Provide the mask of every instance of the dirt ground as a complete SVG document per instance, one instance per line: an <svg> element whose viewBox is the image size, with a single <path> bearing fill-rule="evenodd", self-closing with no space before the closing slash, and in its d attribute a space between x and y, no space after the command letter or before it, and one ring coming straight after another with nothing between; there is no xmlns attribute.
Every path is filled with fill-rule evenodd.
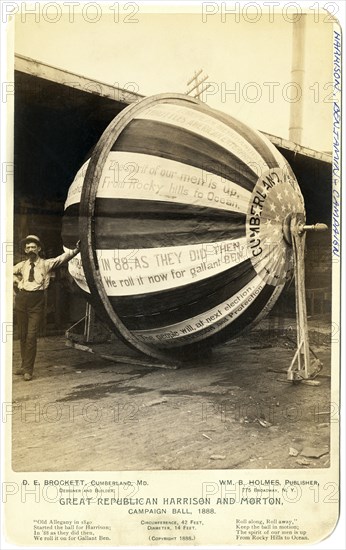
<svg viewBox="0 0 346 550"><path fill-rule="evenodd" d="M288 368L294 353L292 321L264 324L257 330L232 342L214 349L210 357L176 370L147 367L127 362L114 362L84 351L66 346L66 339L62 336L44 338L39 341L36 365L33 380L25 383L22 377L13 375L13 381L12 464L15 471L130 470L292 468L320 468L329 466L330 388L330 352L328 324L317 319L310 332L311 346L325 366L317 379L320 385L289 384L283 371ZM14 341L14 367L19 364L19 342Z"/></svg>

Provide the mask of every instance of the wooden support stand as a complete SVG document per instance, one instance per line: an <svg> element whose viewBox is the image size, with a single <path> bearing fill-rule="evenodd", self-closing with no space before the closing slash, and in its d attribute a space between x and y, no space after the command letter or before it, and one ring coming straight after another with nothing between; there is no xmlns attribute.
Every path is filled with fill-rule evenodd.
<svg viewBox="0 0 346 550"><path fill-rule="evenodd" d="M295 284L296 311L297 333L297 349L287 372L287 379L293 382L315 378L321 370L323 366L321 361L315 357L312 360L310 352L306 304L305 279L305 269L304 262L306 231L310 230L319 231L323 231L327 229L326 224L319 224L308 226L304 224L304 219L303 215L297 214L290 219L290 237L292 244L294 256Z"/></svg>
<svg viewBox="0 0 346 550"><path fill-rule="evenodd" d="M103 359L117 363L132 365L136 365L148 368L176 369L180 366L178 362L162 362L153 358L147 357L140 354L127 346L113 334L103 325L99 323L94 310L91 305L87 303L85 316L67 330L65 334L66 338L66 345L82 351L92 353Z"/></svg>

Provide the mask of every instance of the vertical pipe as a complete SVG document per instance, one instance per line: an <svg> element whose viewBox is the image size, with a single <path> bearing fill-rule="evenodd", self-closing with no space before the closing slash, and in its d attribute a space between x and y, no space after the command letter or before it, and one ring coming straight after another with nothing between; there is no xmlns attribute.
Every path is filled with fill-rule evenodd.
<svg viewBox="0 0 346 550"><path fill-rule="evenodd" d="M292 101L290 105L289 140L302 145L303 122L303 108L304 94L303 90L305 67L305 29L306 15L303 14L298 21L293 23L292 55L291 76L291 82L295 83L300 93L298 101Z"/></svg>

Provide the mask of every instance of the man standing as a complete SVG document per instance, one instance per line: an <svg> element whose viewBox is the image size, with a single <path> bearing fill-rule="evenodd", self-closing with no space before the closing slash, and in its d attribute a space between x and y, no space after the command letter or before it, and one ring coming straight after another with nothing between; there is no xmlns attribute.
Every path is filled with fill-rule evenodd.
<svg viewBox="0 0 346 550"><path fill-rule="evenodd" d="M78 254L80 241L76 244L76 249L62 254L56 258L46 259L41 258L39 254L42 248L42 244L39 238L35 235L28 235L23 241L27 258L25 261L20 262L14 266L14 284L17 290L15 306L20 344L22 362L22 366L14 372L15 374L24 375L24 380L29 382L32 378L36 354L38 332L44 309L44 291L48 288L52 272L56 268L67 262Z"/></svg>

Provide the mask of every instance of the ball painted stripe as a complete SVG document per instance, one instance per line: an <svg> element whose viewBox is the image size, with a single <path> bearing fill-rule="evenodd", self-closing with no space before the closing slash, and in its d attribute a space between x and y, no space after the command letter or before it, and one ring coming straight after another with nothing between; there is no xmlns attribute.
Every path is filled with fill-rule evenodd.
<svg viewBox="0 0 346 550"><path fill-rule="evenodd" d="M96 235L96 249L108 249L112 250L125 249L140 249L164 247L168 245L173 246L184 246L189 242L193 245L228 240L231 235L234 240L245 236L244 215L234 215L227 221L220 220L216 223L208 220L206 216L183 218L178 221L175 216L170 219L150 218L134 218L130 216L114 217L103 212L101 204L97 202L97 215L95 223ZM67 210L63 220L62 236L65 246L72 248L75 242L75 236L78 231L78 221L77 206Z"/></svg>
<svg viewBox="0 0 346 550"><path fill-rule="evenodd" d="M126 267L122 261L122 269L117 269L117 264L120 265L119 256L115 251L110 251L109 257L113 256L116 261L112 261L106 257L106 251L102 250L97 252L100 275L109 297L128 297L129 307L137 307L136 296L149 296L153 303L145 306L145 313L149 312L151 307L157 308L159 304L163 311L171 308L165 304L160 302L163 298L167 301L175 300L174 305L178 305L192 299L200 298L227 284L233 283L235 278L243 276L250 270L253 276L255 272L245 250L234 258L234 263L229 261L229 253L227 253L227 262L220 262L221 253L214 256L217 260L190 262L190 269L168 268L157 268L156 273L151 265L152 274L144 275L149 265L149 257L143 255L142 251L133 250L125 251ZM72 276L84 290L88 290L82 265L78 255L69 262L69 270ZM131 271L131 264L138 266L136 270ZM151 259L155 257L153 252ZM139 266L143 267L142 272ZM169 293L164 292L169 289Z"/></svg>
<svg viewBox="0 0 346 550"><path fill-rule="evenodd" d="M246 213L251 194L239 184L216 175L199 168L172 160L151 155L116 151L111 151L108 157L101 175L97 193L97 198L159 201L180 204L182 211L184 205L191 205L208 208ZM81 182L87 166L83 167L78 173L70 188L68 198L65 205L65 209L80 201ZM146 206L142 205L142 213Z"/></svg>
<svg viewBox="0 0 346 550"><path fill-rule="evenodd" d="M189 285L179 292L178 288L172 291L163 291L159 293L135 296L131 300L127 297L109 297L113 307L118 311L127 327L134 330L156 328L183 321L192 316L203 315L206 310L214 308L239 291L242 286L250 282L254 277L254 272L249 262L245 262L236 269L230 270L219 276L205 281L196 288L197 283Z"/></svg>
<svg viewBox="0 0 346 550"><path fill-rule="evenodd" d="M223 120L201 110L197 111L188 107L175 104L168 103L161 105L155 105L144 112L137 115L136 120L140 119L150 122L154 121L175 126L183 133L184 130L189 132L196 133L199 137L212 142L214 147L220 146L231 152L242 162L250 167L253 162L262 168L262 170L267 170L269 167L262 156L257 151L241 134L233 129L228 122L226 125Z"/></svg>
<svg viewBox="0 0 346 550"><path fill-rule="evenodd" d="M255 129L251 128L240 120L236 119L230 115L217 110L210 108L210 112L214 118L225 124L237 132L244 140L250 144L257 153L262 157L268 168L281 167L285 164L287 164L286 161L269 139L260 132ZM197 105L189 105L189 109L199 112L205 112L205 106L196 104ZM173 100L169 102L171 103L180 105L177 100ZM253 157L250 162L250 166L254 166L255 164Z"/></svg>
<svg viewBox="0 0 346 550"><path fill-rule="evenodd" d="M234 338L234 335L238 335L245 331L246 332L256 324L256 319L260 320L263 318L261 314L265 308L266 308L266 316L270 310L273 306L278 297L278 292L280 295L284 287L285 286L277 287L273 287L269 285L265 285L258 296L249 306L243 314L238 317L222 331L214 335L210 339L210 345L218 345L225 342L230 339ZM269 304L270 305L270 309L265 307Z"/></svg>
<svg viewBox="0 0 346 550"><path fill-rule="evenodd" d="M176 323L165 326L159 328L139 331L134 331L137 337L143 342L164 345L168 340L170 346L196 342L202 339L207 335L210 336L222 330L245 311L265 287L265 283L257 276L245 285L235 294L231 296L224 302L210 309L203 312L203 315L198 315L187 319L180 323Z"/></svg>
<svg viewBox="0 0 346 550"><path fill-rule="evenodd" d="M143 120L133 120L121 134L112 148L113 151L119 151L141 153L169 159L199 168L235 182L251 192L257 180L257 173L231 152L191 132L166 124Z"/></svg>

